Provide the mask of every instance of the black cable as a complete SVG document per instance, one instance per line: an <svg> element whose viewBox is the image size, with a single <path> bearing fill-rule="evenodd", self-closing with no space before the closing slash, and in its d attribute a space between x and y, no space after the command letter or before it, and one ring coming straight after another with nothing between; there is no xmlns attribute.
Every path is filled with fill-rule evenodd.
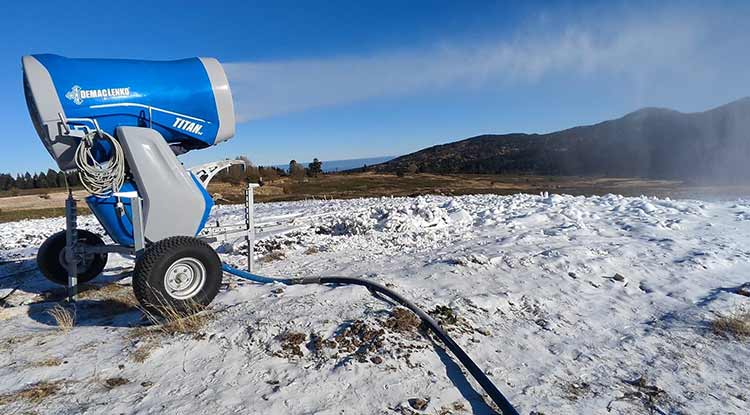
<svg viewBox="0 0 750 415"><path fill-rule="evenodd" d="M358 278L348 277L309 277L284 279L258 276L226 265L222 269L236 276L258 282L277 282L289 285L332 284L358 285L363 286L372 292L383 294L401 304L416 314L427 326L447 347L459 360L499 408L504 415L519 415L519 413L495 385L468 355L443 329L434 319L413 303L394 291L378 283Z"/></svg>
<svg viewBox="0 0 750 415"><path fill-rule="evenodd" d="M512 405L507 399L487 376L468 355L443 329L434 319L413 303L399 294L378 283L357 278L347 277L323 277L319 278L312 278L310 282L303 280L302 284L312 283L316 280L321 284L343 284L364 286L371 291L380 293L394 300L408 308L418 316L461 362L487 393L493 402L498 405L503 414L508 415L518 415L518 413Z"/></svg>

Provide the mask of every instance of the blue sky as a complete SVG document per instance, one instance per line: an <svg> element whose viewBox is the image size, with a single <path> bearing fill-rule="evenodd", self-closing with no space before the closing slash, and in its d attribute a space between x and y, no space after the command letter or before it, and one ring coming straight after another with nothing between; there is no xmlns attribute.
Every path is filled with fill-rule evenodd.
<svg viewBox="0 0 750 415"><path fill-rule="evenodd" d="M212 56L225 63L235 98L239 122L235 138L213 149L194 151L184 157L186 165L244 154L257 164L285 163L289 160L340 159L402 154L428 146L484 133L546 132L617 117L644 106L668 107L683 111L699 111L750 95L750 29L750 2L665 2L579 2L383 1L269 2L198 1L58 2L4 2L0 50L0 120L3 126L0 172L38 171L54 166L29 121L22 91L20 56L32 53L54 53L72 57L107 57L149 59L173 59L195 56Z"/></svg>

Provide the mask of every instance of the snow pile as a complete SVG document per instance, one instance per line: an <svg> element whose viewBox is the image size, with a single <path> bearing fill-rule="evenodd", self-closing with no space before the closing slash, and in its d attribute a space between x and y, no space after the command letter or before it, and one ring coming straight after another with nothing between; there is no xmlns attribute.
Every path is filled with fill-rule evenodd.
<svg viewBox="0 0 750 415"><path fill-rule="evenodd" d="M382 204L368 208L351 216L332 216L328 224L321 225L325 232L334 235L352 235L365 234L373 231L391 233L399 233L412 236L420 235L433 230L438 230L453 226L460 226L471 222L471 216L459 207L456 207L453 201L437 205L432 198L420 197L406 204L390 199L384 199Z"/></svg>

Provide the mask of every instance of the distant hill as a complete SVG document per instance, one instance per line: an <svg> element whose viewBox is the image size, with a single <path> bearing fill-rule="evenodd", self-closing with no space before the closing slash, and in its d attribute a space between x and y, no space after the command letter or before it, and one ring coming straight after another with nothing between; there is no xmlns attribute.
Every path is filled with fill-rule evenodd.
<svg viewBox="0 0 750 415"><path fill-rule="evenodd" d="M644 108L617 119L547 134L524 134L482 135L447 144L430 147L375 166L377 171L392 171L416 169L422 172L445 173L469 173L567 175L658 178L737 182L750 180L750 97L701 113L684 113L664 108Z"/></svg>

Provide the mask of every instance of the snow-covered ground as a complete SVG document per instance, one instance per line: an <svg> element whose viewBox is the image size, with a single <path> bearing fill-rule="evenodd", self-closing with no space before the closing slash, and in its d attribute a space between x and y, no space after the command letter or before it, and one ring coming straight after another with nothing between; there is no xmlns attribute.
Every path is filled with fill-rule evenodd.
<svg viewBox="0 0 750 415"><path fill-rule="evenodd" d="M439 317L457 340L523 414L750 414L750 342L716 336L709 325L717 316L750 308L750 298L733 293L750 279L750 202L705 202L639 198L544 195L484 196L397 198L294 202L256 205L256 220L282 215L303 215L292 226L268 228L257 243L260 273L277 276L362 276L392 287ZM213 305L212 319L196 333L146 338L140 334L141 312L127 307L102 307L102 297L78 301L78 325L67 333L57 330L46 313L59 291L32 268L36 246L64 225L62 218L0 224L0 298L10 293L0 314L0 409L4 413L133 413L290 414L492 413L473 380L468 381L450 357L386 303L358 287L257 285L225 277L226 286ZM105 275L94 281L128 288L132 261L112 254ZM225 242L219 249L224 260L238 266L245 266L244 246ZM225 222L241 221L241 207L217 207L212 218ZM18 395L45 380L53 392L42 399ZM81 227L101 231L93 218L83 217Z"/></svg>

